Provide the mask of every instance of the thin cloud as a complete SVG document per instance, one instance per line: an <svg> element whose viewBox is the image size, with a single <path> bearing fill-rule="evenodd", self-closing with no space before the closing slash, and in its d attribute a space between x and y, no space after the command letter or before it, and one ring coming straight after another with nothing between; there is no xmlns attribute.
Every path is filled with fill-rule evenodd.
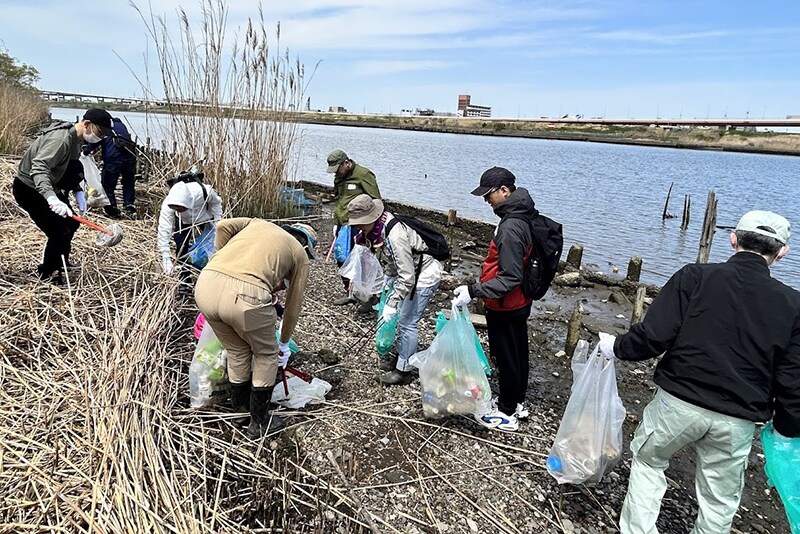
<svg viewBox="0 0 800 534"><path fill-rule="evenodd" d="M354 71L355 75L368 76L394 74L404 72L437 70L450 67L456 64L437 60L420 60L412 61L399 60L395 61L366 61L354 63Z"/></svg>

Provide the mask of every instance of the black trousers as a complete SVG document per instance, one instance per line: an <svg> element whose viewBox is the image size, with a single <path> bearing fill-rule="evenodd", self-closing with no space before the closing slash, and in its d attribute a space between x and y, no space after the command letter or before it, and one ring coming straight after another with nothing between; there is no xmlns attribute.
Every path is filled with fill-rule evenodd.
<svg viewBox="0 0 800 534"><path fill-rule="evenodd" d="M509 311L500 311L486 310L486 316L490 354L497 367L499 387L498 406L499 410L508 415L514 414L517 403L522 403L525 399L528 385L529 371L528 319L531 309L529 305L519 310Z"/></svg>
<svg viewBox="0 0 800 534"><path fill-rule="evenodd" d="M112 217L117 217L121 214L117 204L115 192L118 182L121 176L122 186L123 206L126 208L134 206L135 200L135 185L136 159L130 160L104 162L101 179L103 188L109 200L110 205L104 208L106 214Z"/></svg>
<svg viewBox="0 0 800 534"><path fill-rule="evenodd" d="M48 239L46 244L42 263L38 268L39 274L44 277L63 269L62 258L68 263L73 237L79 226L78 222L71 218L59 216L51 210L47 201L38 191L15 178L12 189L15 200L30 216L38 228L44 232ZM69 205L69 201L63 193L57 192L58 198Z"/></svg>

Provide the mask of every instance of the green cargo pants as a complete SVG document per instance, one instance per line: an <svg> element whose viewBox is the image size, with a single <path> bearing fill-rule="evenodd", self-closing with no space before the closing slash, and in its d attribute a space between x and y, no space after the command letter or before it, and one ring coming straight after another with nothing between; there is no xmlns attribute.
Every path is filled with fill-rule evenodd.
<svg viewBox="0 0 800 534"><path fill-rule="evenodd" d="M642 421L636 430L631 446L632 460L628 491L623 506L620 519L621 534L657 534L656 522L667 484L664 472L672 456L685 446L692 445L697 453L696 491L699 508L694 527L689 534L722 534L730 532L732 521L739 505L744 485L744 476L755 427L754 422L725 415L695 406L679 399L659 388L654 398L645 409Z"/></svg>

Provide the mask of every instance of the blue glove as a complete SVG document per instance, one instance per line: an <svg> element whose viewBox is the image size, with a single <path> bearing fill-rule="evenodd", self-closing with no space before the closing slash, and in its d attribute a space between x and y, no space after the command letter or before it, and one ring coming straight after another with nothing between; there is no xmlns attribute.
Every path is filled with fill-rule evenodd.
<svg viewBox="0 0 800 534"><path fill-rule="evenodd" d="M84 215L87 210L87 205L85 193L81 190L74 192L75 199L78 205L78 209L79 215Z"/></svg>

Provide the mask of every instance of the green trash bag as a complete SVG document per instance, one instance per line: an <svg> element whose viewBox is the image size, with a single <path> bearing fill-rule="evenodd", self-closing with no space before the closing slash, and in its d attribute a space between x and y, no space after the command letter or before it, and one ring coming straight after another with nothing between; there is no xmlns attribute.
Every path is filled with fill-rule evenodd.
<svg viewBox="0 0 800 534"><path fill-rule="evenodd" d="M478 336L471 322L469 322L469 327L474 337L474 342L477 354L486 375L491 377L491 368ZM438 334L448 321L444 313L440 311L437 317L435 328L435 332Z"/></svg>
<svg viewBox="0 0 800 534"><path fill-rule="evenodd" d="M391 350L394 345L396 336L396 330L399 312L388 322L381 325L376 332L375 342L376 350L380 356L384 356ZM380 319L387 301L393 290L393 286L387 285L383 289L379 303L375 307L378 319Z"/></svg>
<svg viewBox="0 0 800 534"><path fill-rule="evenodd" d="M765 471L769 485L775 487L783 503L790 526L792 534L800 534L800 437L796 438L785 437L773 430L773 425L770 421L762 430L761 438L765 459Z"/></svg>

